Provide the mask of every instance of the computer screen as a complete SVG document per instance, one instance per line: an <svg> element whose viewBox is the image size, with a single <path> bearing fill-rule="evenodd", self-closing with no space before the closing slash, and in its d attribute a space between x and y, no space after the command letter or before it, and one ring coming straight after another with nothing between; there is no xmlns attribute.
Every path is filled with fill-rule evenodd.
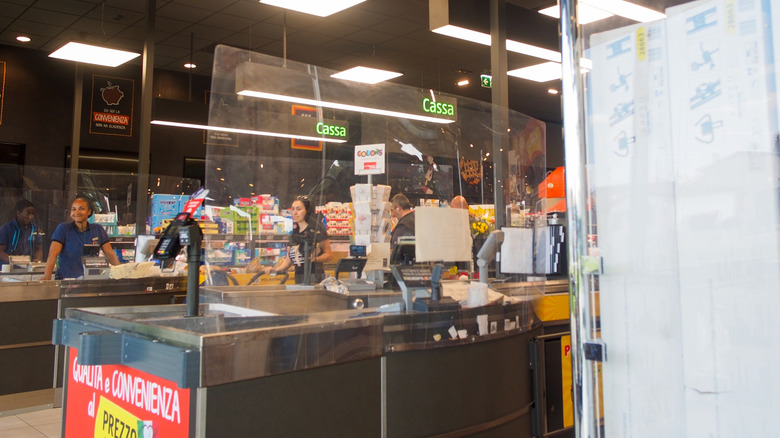
<svg viewBox="0 0 780 438"><path fill-rule="evenodd" d="M416 259L415 253L416 249L416 246L414 242L410 242L410 243L399 241L393 249L390 258L390 265L410 265L415 263Z"/></svg>

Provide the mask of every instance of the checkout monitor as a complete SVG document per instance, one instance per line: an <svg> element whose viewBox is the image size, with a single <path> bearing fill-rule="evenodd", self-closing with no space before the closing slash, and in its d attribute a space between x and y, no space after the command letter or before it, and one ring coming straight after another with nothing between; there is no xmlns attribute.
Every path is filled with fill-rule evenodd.
<svg viewBox="0 0 780 438"><path fill-rule="evenodd" d="M411 265L415 263L416 259L415 250L416 252L416 246L414 242L408 242L401 240L394 247L390 257L390 265Z"/></svg>

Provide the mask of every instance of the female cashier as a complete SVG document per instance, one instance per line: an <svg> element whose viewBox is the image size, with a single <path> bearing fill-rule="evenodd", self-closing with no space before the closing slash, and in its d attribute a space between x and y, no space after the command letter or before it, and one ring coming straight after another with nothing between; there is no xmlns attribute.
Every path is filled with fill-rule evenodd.
<svg viewBox="0 0 780 438"><path fill-rule="evenodd" d="M71 205L70 216L73 222L59 224L52 235L52 240L48 255L45 272L41 280L50 280L58 257L59 261L56 279L78 278L83 276L82 255L97 255L97 249L102 250L108 262L112 265L118 265L119 261L110 244L107 233L103 227L98 224L91 224L87 222L93 213L92 204L88 199L79 196L75 198Z"/></svg>
<svg viewBox="0 0 780 438"><path fill-rule="evenodd" d="M262 268L265 274L276 272L285 273L291 266L295 265L295 284L304 282L304 260L305 242L308 242L311 253L311 277L312 283L324 280L324 274L323 263L329 261L332 255L331 246L323 225L313 214L313 208L307 196L298 196L291 206L293 225L293 229L287 249L287 256L280 260L275 266ZM252 262L247 270L251 272L258 272L261 268L258 260Z"/></svg>

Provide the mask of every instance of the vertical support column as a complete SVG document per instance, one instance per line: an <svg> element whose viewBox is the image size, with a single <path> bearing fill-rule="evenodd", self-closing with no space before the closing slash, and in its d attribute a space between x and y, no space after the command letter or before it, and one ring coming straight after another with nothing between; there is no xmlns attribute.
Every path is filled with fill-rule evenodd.
<svg viewBox="0 0 780 438"><path fill-rule="evenodd" d="M491 73L493 77L492 98L492 111L493 145L492 151L494 167L494 185L495 229L500 229L505 223L504 161L503 156L504 151L508 151L509 137L507 129L509 128L508 115L508 100L506 34L506 0L490 0L490 9L491 53Z"/></svg>
<svg viewBox="0 0 780 438"><path fill-rule="evenodd" d="M581 266L581 257L587 254L587 223L585 162L585 130L584 91L580 73L581 45L577 14L577 0L560 0L561 16L560 20L562 57L562 102L565 164L566 168L566 190L569 276L570 286L570 318L572 353L573 398L575 437L600 437L595 408L598 395L595 389L594 369L591 362L586 359L584 345L592 337L590 299L587 277Z"/></svg>
<svg viewBox="0 0 780 438"><path fill-rule="evenodd" d="M73 116L70 167L70 174L68 188L68 200L64 201L69 203L69 200L74 198L77 191L78 183L78 173L80 150L80 141L82 114L83 90L83 68L81 63L75 62L74 83ZM70 209L70 204L66 206Z"/></svg>
<svg viewBox="0 0 780 438"><path fill-rule="evenodd" d="M148 207L148 195L150 164L150 147L151 119L153 95L153 79L155 44L155 34L156 0L147 0L147 27L144 45L142 75L142 86L141 109L139 136L138 179L136 210L136 234L144 234Z"/></svg>

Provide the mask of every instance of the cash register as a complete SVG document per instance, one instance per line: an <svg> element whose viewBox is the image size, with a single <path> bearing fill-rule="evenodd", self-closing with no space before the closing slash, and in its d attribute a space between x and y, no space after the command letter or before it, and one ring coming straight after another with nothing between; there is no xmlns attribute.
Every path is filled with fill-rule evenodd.
<svg viewBox="0 0 780 438"><path fill-rule="evenodd" d="M106 259L100 255L100 249L99 245L93 244L84 244L82 253L83 277L85 279L96 279L109 278L110 267Z"/></svg>
<svg viewBox="0 0 780 438"><path fill-rule="evenodd" d="M444 268L442 264L437 264L432 267L425 265L396 265L392 267L393 274L398 284L402 290L407 312L411 309L422 312L456 310L460 309L460 304L452 298L442 296L442 290L441 279Z"/></svg>
<svg viewBox="0 0 780 438"><path fill-rule="evenodd" d="M349 258L343 258L339 260L336 266L334 277L351 292L357 292L372 291L376 290L376 284L372 281L360 278L367 262L366 255L366 246L362 245L350 245ZM339 280L340 273L356 273L355 278L348 278L343 280Z"/></svg>
<svg viewBox="0 0 780 438"><path fill-rule="evenodd" d="M9 265L12 273L44 273L46 264L43 262L32 262L30 255L9 255Z"/></svg>

